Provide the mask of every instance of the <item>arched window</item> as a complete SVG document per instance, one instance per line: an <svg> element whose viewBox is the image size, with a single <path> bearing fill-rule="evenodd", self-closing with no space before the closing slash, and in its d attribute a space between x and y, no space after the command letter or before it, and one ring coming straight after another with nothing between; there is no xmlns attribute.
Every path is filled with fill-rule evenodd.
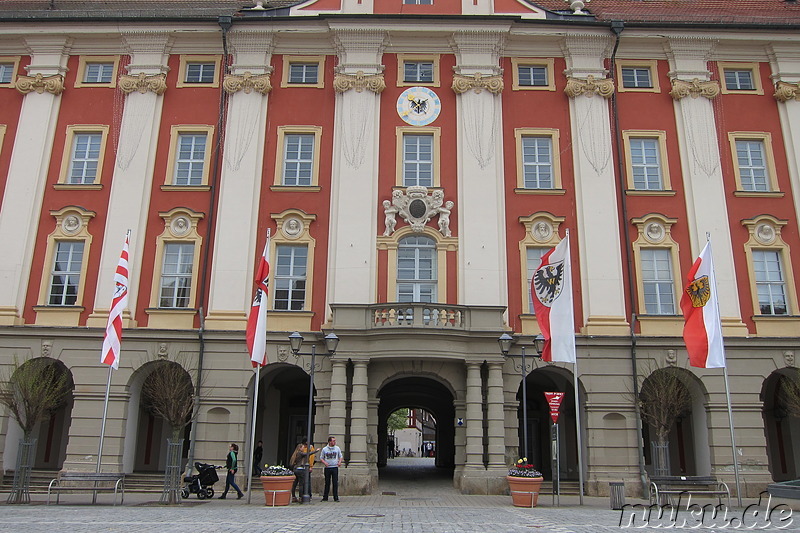
<svg viewBox="0 0 800 533"><path fill-rule="evenodd" d="M437 257L436 242L431 238L420 235L415 235L404 238L399 242L397 257L397 302L437 302Z"/></svg>

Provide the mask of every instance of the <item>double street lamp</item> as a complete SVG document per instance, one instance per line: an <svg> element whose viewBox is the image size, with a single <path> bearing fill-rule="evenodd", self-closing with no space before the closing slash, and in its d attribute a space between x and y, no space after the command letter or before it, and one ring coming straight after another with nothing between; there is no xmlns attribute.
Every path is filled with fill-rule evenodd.
<svg viewBox="0 0 800 533"><path fill-rule="evenodd" d="M528 457L528 428L527 405L527 386L526 345L521 345L521 364L522 386L522 407L523 429L523 451L520 455L523 457ZM516 339L507 333L503 333L498 339L501 353L505 356L508 356L512 345L516 343ZM533 342L537 358L541 358L544 349L545 339L540 333Z"/></svg>
<svg viewBox="0 0 800 533"><path fill-rule="evenodd" d="M310 353L301 353L300 351L304 338L299 332L296 331L288 336L292 353L296 356L302 356L311 355L311 361L309 370L310 374L309 394L308 401L307 434L306 452L307 462L305 475L304 490L302 497L302 503L309 503L311 500L310 477L310 452L312 444L312 420L316 350L316 341L312 344ZM329 355L334 355L338 346L339 338L333 333L329 333L323 339Z"/></svg>

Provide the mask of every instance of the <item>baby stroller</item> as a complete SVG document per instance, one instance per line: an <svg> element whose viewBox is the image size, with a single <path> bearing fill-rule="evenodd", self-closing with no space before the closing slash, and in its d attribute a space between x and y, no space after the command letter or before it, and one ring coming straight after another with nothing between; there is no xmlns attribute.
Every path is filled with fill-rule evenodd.
<svg viewBox="0 0 800 533"><path fill-rule="evenodd" d="M186 484L183 488L181 494L182 498L188 498L190 494L197 494L198 499L212 498L214 494L213 484L219 480L216 470L223 467L197 462L195 462L195 468L198 472L197 474L183 477Z"/></svg>

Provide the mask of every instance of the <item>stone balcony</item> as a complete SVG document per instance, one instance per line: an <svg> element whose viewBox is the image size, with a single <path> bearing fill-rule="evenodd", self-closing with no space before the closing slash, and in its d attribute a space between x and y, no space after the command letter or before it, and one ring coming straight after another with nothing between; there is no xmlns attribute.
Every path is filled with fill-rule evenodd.
<svg viewBox="0 0 800 533"><path fill-rule="evenodd" d="M466 331L500 331L505 328L504 313L506 308L502 306L465 306L430 303L383 303L370 305L350 304L332 304L333 318L331 325L332 329L380 330L417 329Z"/></svg>

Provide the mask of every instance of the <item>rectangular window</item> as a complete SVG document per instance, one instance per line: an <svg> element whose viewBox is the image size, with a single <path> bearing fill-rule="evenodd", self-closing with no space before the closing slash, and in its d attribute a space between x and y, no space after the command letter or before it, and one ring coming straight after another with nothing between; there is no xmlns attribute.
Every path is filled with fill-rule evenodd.
<svg viewBox="0 0 800 533"><path fill-rule="evenodd" d="M107 63L87 63L84 70L84 76L83 83L90 84L104 84L111 83L112 81L115 66L113 62L109 62Z"/></svg>
<svg viewBox="0 0 800 533"><path fill-rule="evenodd" d="M290 63L289 77L288 82L294 84L317 84L319 71L319 63L316 62L312 63Z"/></svg>
<svg viewBox="0 0 800 533"><path fill-rule="evenodd" d="M653 88L650 69L645 67L624 67L621 69L622 75L623 88Z"/></svg>
<svg viewBox="0 0 800 533"><path fill-rule="evenodd" d="M724 77L726 89L734 91L751 91L756 89L753 80L753 71L749 69L724 69Z"/></svg>
<svg viewBox="0 0 800 533"><path fill-rule="evenodd" d="M81 268L83 259L84 241L57 241L51 276L51 280L48 295L48 305L59 306L66 306L75 305L77 299L81 274Z"/></svg>
<svg viewBox="0 0 800 533"><path fill-rule="evenodd" d="M534 308L532 296L532 280L534 272L536 271L541 263L541 257L551 248L539 247L526 247L527 283L527 296L529 313L534 314Z"/></svg>
<svg viewBox="0 0 800 533"><path fill-rule="evenodd" d="M73 138L73 143L71 151L70 165L68 170L67 183L75 185L79 185L94 184L97 177L99 161L100 161L103 133L88 132L86 133L76 133Z"/></svg>
<svg viewBox="0 0 800 533"><path fill-rule="evenodd" d="M769 180L763 140L736 140L735 144L738 169L740 177L742 190L747 191L769 191Z"/></svg>
<svg viewBox="0 0 800 533"><path fill-rule="evenodd" d="M554 188L553 176L553 161L552 140L550 137L536 136L523 136L521 140L523 179L523 187L526 189L550 189Z"/></svg>
<svg viewBox="0 0 800 533"><path fill-rule="evenodd" d="M163 260L159 298L159 308L187 308L190 302L192 283L192 274L195 243L165 243L163 251Z"/></svg>
<svg viewBox="0 0 800 533"><path fill-rule="evenodd" d="M403 0L403 4L410 5L433 5L433 0Z"/></svg>
<svg viewBox="0 0 800 533"><path fill-rule="evenodd" d="M14 77L15 63L10 63L2 62L0 65L0 84L10 84Z"/></svg>
<svg viewBox="0 0 800 533"><path fill-rule="evenodd" d="M652 138L629 138L629 144L634 190L663 190L663 185L661 173L661 164L659 151L659 140Z"/></svg>
<svg viewBox="0 0 800 533"><path fill-rule="evenodd" d="M403 134L403 186L423 186L430 187L434 185L433 180L434 163L433 158L434 142L433 135L419 134Z"/></svg>
<svg viewBox="0 0 800 533"><path fill-rule="evenodd" d="M437 298L437 274L436 249L435 242L427 236L406 237L399 243L397 259L397 297L399 302L422 302L426 303L435 302Z"/></svg>
<svg viewBox="0 0 800 533"><path fill-rule="evenodd" d="M204 184L204 176L206 153L207 137L207 133L182 133L178 135L175 159L175 168L173 184L180 186L199 186Z"/></svg>
<svg viewBox="0 0 800 533"><path fill-rule="evenodd" d="M214 83L216 64L215 62L187 62L185 69L185 83L191 83L210 84Z"/></svg>
<svg viewBox="0 0 800 533"><path fill-rule="evenodd" d="M403 63L404 69L404 82L431 83L434 81L434 65L432 61L406 61Z"/></svg>
<svg viewBox="0 0 800 533"><path fill-rule="evenodd" d="M314 168L315 138L315 134L286 134L284 137L284 152L283 185L292 186L308 186L312 185L312 176Z"/></svg>
<svg viewBox="0 0 800 533"><path fill-rule="evenodd" d="M781 254L777 251L754 250L752 255L758 298L758 303L761 314L766 315L788 315L786 295L786 287L781 260Z"/></svg>
<svg viewBox="0 0 800 533"><path fill-rule="evenodd" d="M645 313L651 315L670 315L675 314L674 283L671 256L670 251L666 249L659 249L643 248L641 252L642 278L645 306Z"/></svg>
<svg viewBox="0 0 800 533"><path fill-rule="evenodd" d="M276 250L276 270L274 280L275 288L273 308L277 310L300 311L305 309L308 251L307 246L277 245Z"/></svg>
<svg viewBox="0 0 800 533"><path fill-rule="evenodd" d="M518 65L518 81L520 86L549 86L548 75L548 68L545 66L523 65Z"/></svg>

